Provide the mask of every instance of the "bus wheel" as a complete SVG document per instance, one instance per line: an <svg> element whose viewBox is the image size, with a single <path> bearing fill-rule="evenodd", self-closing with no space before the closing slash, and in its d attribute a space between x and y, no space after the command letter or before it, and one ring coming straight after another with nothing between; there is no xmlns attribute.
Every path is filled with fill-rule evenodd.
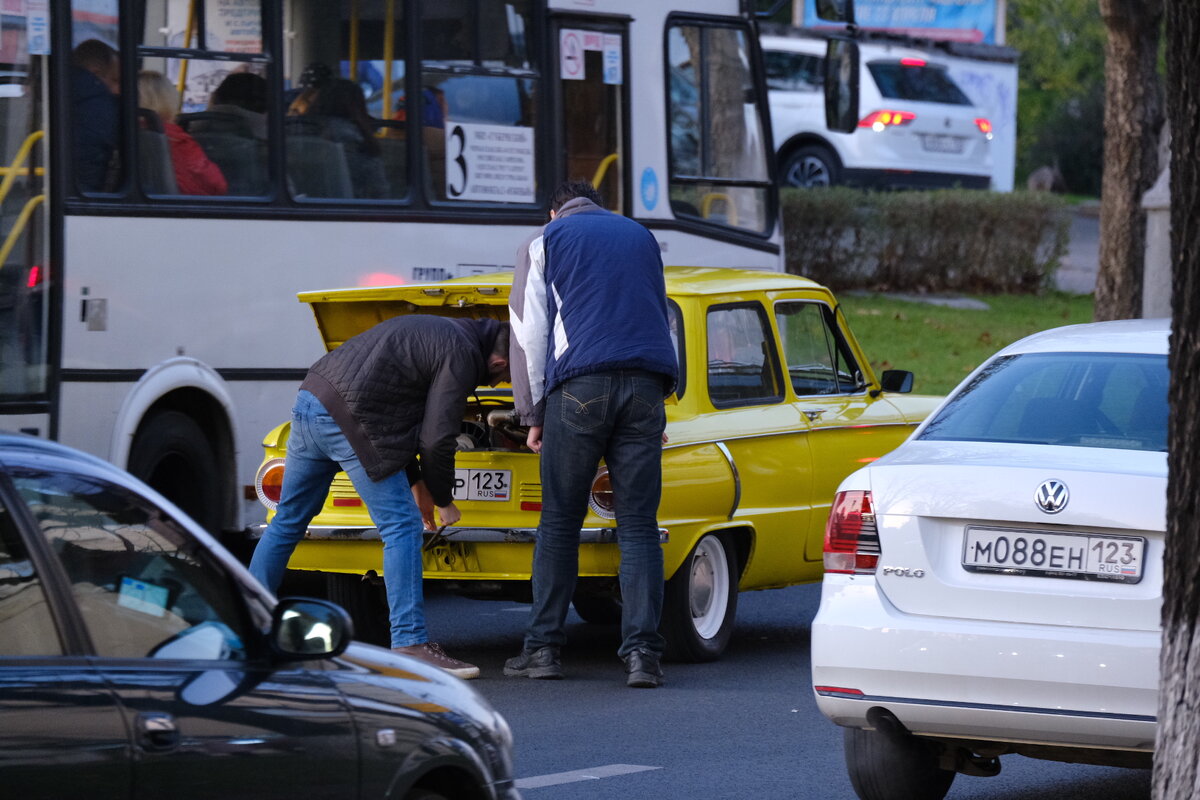
<svg viewBox="0 0 1200 800"><path fill-rule="evenodd" d="M194 419L179 411L163 411L153 415L142 425L134 438L128 462L128 470L165 496L208 531L218 533L222 523L220 481L216 457L205 433Z"/></svg>
<svg viewBox="0 0 1200 800"><path fill-rule="evenodd" d="M691 662L708 662L719 658L730 640L734 624L737 601L737 556L732 544L717 534L706 534L698 542L676 573L666 584L661 629L666 641L666 656L671 660Z"/></svg>
<svg viewBox="0 0 1200 800"><path fill-rule="evenodd" d="M389 616L385 594L376 583L358 574L334 573L325 573L327 598L331 601L343 607L350 616L354 627L354 639L360 641L384 647L390 647L391 642Z"/></svg>

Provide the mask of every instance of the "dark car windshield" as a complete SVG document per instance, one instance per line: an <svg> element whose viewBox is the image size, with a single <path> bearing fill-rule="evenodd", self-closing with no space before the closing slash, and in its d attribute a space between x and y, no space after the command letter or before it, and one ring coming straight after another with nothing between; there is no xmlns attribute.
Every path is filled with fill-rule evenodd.
<svg viewBox="0 0 1200 800"><path fill-rule="evenodd" d="M1009 442L1156 451L1166 451L1168 370L1166 355L1090 353L1039 353L1003 357L991 363L941 410L918 437L923 440Z"/></svg>
<svg viewBox="0 0 1200 800"><path fill-rule="evenodd" d="M908 65L893 61L877 61L868 63L868 68L884 98L958 105L971 105L970 101L949 75L944 67Z"/></svg>

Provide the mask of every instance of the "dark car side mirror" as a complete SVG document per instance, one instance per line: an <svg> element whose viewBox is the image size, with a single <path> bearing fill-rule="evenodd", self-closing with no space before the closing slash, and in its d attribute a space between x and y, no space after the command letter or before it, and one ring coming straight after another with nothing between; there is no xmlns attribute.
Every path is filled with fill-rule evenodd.
<svg viewBox="0 0 1200 800"><path fill-rule="evenodd" d="M835 37L828 40L825 62L825 79L824 83L826 124L827 130L851 134L858 128L859 114L859 80L860 56L858 44L853 40Z"/></svg>
<svg viewBox="0 0 1200 800"><path fill-rule="evenodd" d="M908 393L912 391L914 379L914 375L912 372L903 370L885 370L880 377L880 392Z"/></svg>
<svg viewBox="0 0 1200 800"><path fill-rule="evenodd" d="M341 606L321 599L294 597L280 600L273 611L269 638L272 648L278 656L288 660L298 660L327 658L342 654L353 638L353 626L350 616Z"/></svg>

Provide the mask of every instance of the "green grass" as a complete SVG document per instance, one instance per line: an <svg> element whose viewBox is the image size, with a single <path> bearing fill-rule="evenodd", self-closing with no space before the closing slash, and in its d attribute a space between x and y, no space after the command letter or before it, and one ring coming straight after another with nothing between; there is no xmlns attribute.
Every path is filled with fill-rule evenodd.
<svg viewBox="0 0 1200 800"><path fill-rule="evenodd" d="M1040 330L1093 320L1093 296L1052 292L1040 296L1020 295L977 296L973 298L988 304L989 310L958 309L924 303L903 301L878 294L840 294L839 299L850 326L866 354L877 377L883 369L904 369L915 373L914 393L945 395L986 358L1010 343Z"/></svg>

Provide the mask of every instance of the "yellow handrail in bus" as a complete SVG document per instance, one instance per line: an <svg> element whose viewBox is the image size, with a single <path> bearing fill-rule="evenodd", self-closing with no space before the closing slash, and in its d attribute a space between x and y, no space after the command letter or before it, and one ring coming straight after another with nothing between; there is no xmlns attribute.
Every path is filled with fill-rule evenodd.
<svg viewBox="0 0 1200 800"><path fill-rule="evenodd" d="M184 48L189 48L194 32L194 26L196 18L196 0L189 0L188 16L183 43ZM189 61L188 59L181 59L180 71L179 75L177 88L180 98L181 108L178 110L182 110L183 95L185 91Z"/></svg>
<svg viewBox="0 0 1200 800"><path fill-rule="evenodd" d="M37 206L45 200L45 194L39 194L29 199L23 208L0 249L0 270L4 266L11 251L24 229Z"/></svg>
<svg viewBox="0 0 1200 800"><path fill-rule="evenodd" d="M28 170L20 167L28 157L33 147L44 135L44 131L39 130L32 133L27 137L18 150L12 162L7 168L1 169L5 176L3 181L0 185L0 205L4 202L18 174L28 174ZM43 168L35 168L35 174L44 174Z"/></svg>
<svg viewBox="0 0 1200 800"><path fill-rule="evenodd" d="M728 221L730 225L737 226L738 222L737 209L729 194L714 192L704 195L701 206L701 216L706 219L711 216L711 207L714 202L718 201L722 201L726 204Z"/></svg>
<svg viewBox="0 0 1200 800"><path fill-rule="evenodd" d="M600 163L592 180L592 184L594 188L599 189L608 169L619 157L619 153L612 153L605 157Z"/></svg>

